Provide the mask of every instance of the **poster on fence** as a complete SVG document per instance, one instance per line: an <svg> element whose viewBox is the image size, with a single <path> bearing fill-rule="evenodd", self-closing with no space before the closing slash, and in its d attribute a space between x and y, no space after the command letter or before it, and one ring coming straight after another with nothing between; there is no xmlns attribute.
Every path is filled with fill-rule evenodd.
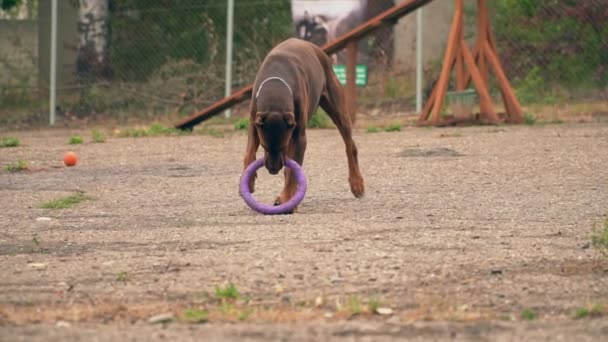
<svg viewBox="0 0 608 342"><path fill-rule="evenodd" d="M292 13L296 37L309 41L320 46L346 33L364 22L366 17L367 3L368 0L292 0ZM332 56L334 63L339 62L343 62L341 56Z"/></svg>

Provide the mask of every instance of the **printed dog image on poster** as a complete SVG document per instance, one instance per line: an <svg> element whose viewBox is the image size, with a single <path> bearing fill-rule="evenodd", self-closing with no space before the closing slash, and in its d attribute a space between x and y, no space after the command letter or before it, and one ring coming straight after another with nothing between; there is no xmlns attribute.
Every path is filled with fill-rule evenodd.
<svg viewBox="0 0 608 342"><path fill-rule="evenodd" d="M292 0L292 12L295 28L296 37L309 41L319 46L321 46L330 41L332 41L363 23L366 18L367 0ZM344 63L342 56L334 56L332 58L334 63Z"/></svg>

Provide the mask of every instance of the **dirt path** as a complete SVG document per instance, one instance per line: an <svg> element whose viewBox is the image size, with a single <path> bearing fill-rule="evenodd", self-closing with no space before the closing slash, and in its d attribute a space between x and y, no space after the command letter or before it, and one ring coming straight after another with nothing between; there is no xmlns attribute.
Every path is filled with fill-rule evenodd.
<svg viewBox="0 0 608 342"><path fill-rule="evenodd" d="M26 159L32 171L0 174L0 340L201 340L221 340L243 338L250 340L325 340L439 339L536 340L595 340L608 334L607 317L572 319L577 308L601 305L608 309L608 264L589 245L592 226L608 213L608 124L602 124L434 129L408 128L396 133L356 133L361 165L367 184L366 198L357 201L349 192L344 147L335 130L312 130L304 166L310 187L297 215L267 217L251 212L237 194L245 137L241 132L225 138L197 136L110 139L104 144L67 145L68 131L18 132L22 147L0 149L0 165ZM262 174L255 195L269 203L280 190L281 179ZM40 209L40 203L83 191L86 200L70 209ZM208 324L187 324L182 317L186 309L208 310ZM241 294L237 300L216 298L215 289L232 282ZM75 168L60 167L62 153L74 148L82 160ZM171 312L177 317L170 324L148 324L150 316ZM392 315L375 315L368 311L372 307L392 308ZM521 318L522 311L537 316L531 322Z"/></svg>

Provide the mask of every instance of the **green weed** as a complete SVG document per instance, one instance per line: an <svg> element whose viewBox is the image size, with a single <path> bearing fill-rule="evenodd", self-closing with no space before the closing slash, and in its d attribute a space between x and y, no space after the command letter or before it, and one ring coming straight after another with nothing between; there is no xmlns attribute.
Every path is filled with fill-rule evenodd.
<svg viewBox="0 0 608 342"><path fill-rule="evenodd" d="M104 143L106 139L104 133L98 130L92 130L91 133L92 139L94 143Z"/></svg>
<svg viewBox="0 0 608 342"><path fill-rule="evenodd" d="M123 271L122 271L118 273L117 272L116 281L118 281L125 282L129 280L129 274L127 272Z"/></svg>
<svg viewBox="0 0 608 342"><path fill-rule="evenodd" d="M591 238L592 246L600 253L605 257L608 257L608 217L606 217L602 223L598 224L598 223L594 224L593 230Z"/></svg>
<svg viewBox="0 0 608 342"><path fill-rule="evenodd" d="M12 147L16 147L20 145L20 142L18 138L11 136L7 136L5 137L0 137L0 148Z"/></svg>
<svg viewBox="0 0 608 342"><path fill-rule="evenodd" d="M348 313L352 316L361 314L362 312L362 306L360 300L356 297L350 297L347 304L346 309Z"/></svg>
<svg viewBox="0 0 608 342"><path fill-rule="evenodd" d="M238 290L233 284L230 284L225 287L216 287L216 291L215 292L216 298L221 299L236 299L240 297L240 294Z"/></svg>
<svg viewBox="0 0 608 342"><path fill-rule="evenodd" d="M65 209L70 208L78 204L87 199L82 191L77 194L60 198L58 199L46 202L40 205L40 208L47 209Z"/></svg>
<svg viewBox="0 0 608 342"><path fill-rule="evenodd" d="M234 129L237 130L244 130L248 129L249 125L249 118L247 117L245 118L241 118L237 120L234 124Z"/></svg>
<svg viewBox="0 0 608 342"><path fill-rule="evenodd" d="M331 120L323 110L319 109L312 115L312 116L309 120L307 126L310 128L322 128L322 129L331 127Z"/></svg>
<svg viewBox="0 0 608 342"><path fill-rule="evenodd" d="M23 160L20 160L15 163L6 165L5 168L5 170L9 172L14 172L12 173L23 171L28 169L28 164L27 162Z"/></svg>
<svg viewBox="0 0 608 342"><path fill-rule="evenodd" d="M529 309L525 309L521 311L520 316L522 319L527 320L533 320L537 318L537 313Z"/></svg>
<svg viewBox="0 0 608 342"><path fill-rule="evenodd" d="M575 311L574 318L576 319L580 319L588 317L599 317L603 316L605 312L603 308L600 304L596 304L588 308L577 308Z"/></svg>
<svg viewBox="0 0 608 342"><path fill-rule="evenodd" d="M527 112L525 113L524 114L524 123L527 125L532 125L536 124L537 120L535 116Z"/></svg>
<svg viewBox="0 0 608 342"><path fill-rule="evenodd" d="M207 310L193 309L187 309L185 310L184 310L181 316L182 320L189 323L204 323L208 321L208 317L209 313Z"/></svg>
<svg viewBox="0 0 608 342"><path fill-rule="evenodd" d="M78 135L72 135L74 136L70 136L68 144L73 145L83 144L83 142L84 142L82 137Z"/></svg>

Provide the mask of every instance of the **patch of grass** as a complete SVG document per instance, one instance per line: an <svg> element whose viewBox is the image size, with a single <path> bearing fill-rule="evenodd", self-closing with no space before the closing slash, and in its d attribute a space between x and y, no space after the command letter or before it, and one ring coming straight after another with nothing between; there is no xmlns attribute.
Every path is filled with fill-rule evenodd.
<svg viewBox="0 0 608 342"><path fill-rule="evenodd" d="M11 136L7 136L5 137L0 137L0 148L15 147L19 146L20 144L20 142L18 138Z"/></svg>
<svg viewBox="0 0 608 342"><path fill-rule="evenodd" d="M160 136L175 135L179 135L183 133L182 131L172 127L163 126L163 125L156 123L151 125L148 129L148 135L153 136Z"/></svg>
<svg viewBox="0 0 608 342"><path fill-rule="evenodd" d="M459 137L463 137L463 135L462 134L458 132L453 132L455 133L443 133L438 136L441 138Z"/></svg>
<svg viewBox="0 0 608 342"><path fill-rule="evenodd" d="M94 143L104 143L106 140L106 138L103 132L94 129L91 132L92 139Z"/></svg>
<svg viewBox="0 0 608 342"><path fill-rule="evenodd" d="M204 323L208 321L209 312L207 310L193 309L188 309L184 310L181 316L182 320L188 323Z"/></svg>
<svg viewBox="0 0 608 342"><path fill-rule="evenodd" d="M142 137L165 136L180 135L184 135L189 134L189 131L180 130L172 127L168 127L158 123L153 123L150 127L146 128L132 128L124 131L119 134L120 137L129 137L133 138Z"/></svg>
<svg viewBox="0 0 608 342"><path fill-rule="evenodd" d="M49 201L41 204L39 208L48 209L65 209L70 208L78 204L87 199L82 191L77 193L77 194L60 198L55 200Z"/></svg>
<svg viewBox="0 0 608 342"><path fill-rule="evenodd" d="M523 309L520 314L520 318L526 320L533 320L537 318L537 313L529 309Z"/></svg>
<svg viewBox="0 0 608 342"><path fill-rule="evenodd" d="M596 304L588 308L578 308L575 310L574 319L581 319L589 317L600 317L604 315L605 313L604 309L601 304Z"/></svg>
<svg viewBox="0 0 608 342"><path fill-rule="evenodd" d="M120 281L125 282L129 280L129 274L127 272L123 271L117 273L116 277L116 281Z"/></svg>
<svg viewBox="0 0 608 342"><path fill-rule="evenodd" d="M219 312L223 314L224 315L229 315L233 312L234 308L235 307L231 304L226 302L222 302L219 306Z"/></svg>
<svg viewBox="0 0 608 342"><path fill-rule="evenodd" d="M225 287L216 287L216 290L215 294L216 298L221 299L237 299L241 296L238 290L233 284L230 284Z"/></svg>
<svg viewBox="0 0 608 342"><path fill-rule="evenodd" d="M532 125L536 124L537 120L535 116L527 112L525 113L524 114L524 123L527 125Z"/></svg>
<svg viewBox="0 0 608 342"><path fill-rule="evenodd" d="M312 116L309 120L307 126L310 128L322 128L322 129L331 127L331 120L323 110L319 109L312 115Z"/></svg>
<svg viewBox="0 0 608 342"><path fill-rule="evenodd" d="M399 124L392 124L387 126L383 129L387 132L397 132L401 131L401 125Z"/></svg>
<svg viewBox="0 0 608 342"><path fill-rule="evenodd" d="M399 124L389 124L391 125L383 126L371 126L367 128L366 132L368 133L389 132L396 132L401 131L401 125Z"/></svg>
<svg viewBox="0 0 608 342"><path fill-rule="evenodd" d="M28 169L28 164L27 162L23 160L20 160L14 163L10 164L9 164L5 166L5 170L9 172L14 172L12 173L23 171Z"/></svg>
<svg viewBox="0 0 608 342"><path fill-rule="evenodd" d="M376 313L381 304L379 300L375 299L371 299L368 303L368 308L371 313Z"/></svg>
<svg viewBox="0 0 608 342"><path fill-rule="evenodd" d="M254 311L254 310L250 308L247 308L239 312L238 316L238 320L243 321L247 320L251 315Z"/></svg>
<svg viewBox="0 0 608 342"><path fill-rule="evenodd" d="M591 238L592 246L600 253L604 256L608 258L608 217L606 217L602 223L598 224L598 223L594 224L593 230Z"/></svg>
<svg viewBox="0 0 608 342"><path fill-rule="evenodd" d="M358 315L362 313L362 306L360 300L356 297L350 297L347 304L346 309L349 315L353 316Z"/></svg>
<svg viewBox="0 0 608 342"><path fill-rule="evenodd" d="M39 246L41 242L40 241L35 235L32 239L32 243L36 246Z"/></svg>
<svg viewBox="0 0 608 342"><path fill-rule="evenodd" d="M234 129L238 131L239 130L244 130L248 129L249 125L249 118L247 117L243 118L241 118L237 120L234 124Z"/></svg>
<svg viewBox="0 0 608 342"><path fill-rule="evenodd" d="M201 132L204 135L208 135L217 138L222 138L224 137L224 133L222 130L216 129L218 128L207 126L209 127L204 127Z"/></svg>
<svg viewBox="0 0 608 342"><path fill-rule="evenodd" d="M70 136L68 144L73 145L83 144L83 142L84 142L82 137L78 135L72 135L74 136Z"/></svg>

